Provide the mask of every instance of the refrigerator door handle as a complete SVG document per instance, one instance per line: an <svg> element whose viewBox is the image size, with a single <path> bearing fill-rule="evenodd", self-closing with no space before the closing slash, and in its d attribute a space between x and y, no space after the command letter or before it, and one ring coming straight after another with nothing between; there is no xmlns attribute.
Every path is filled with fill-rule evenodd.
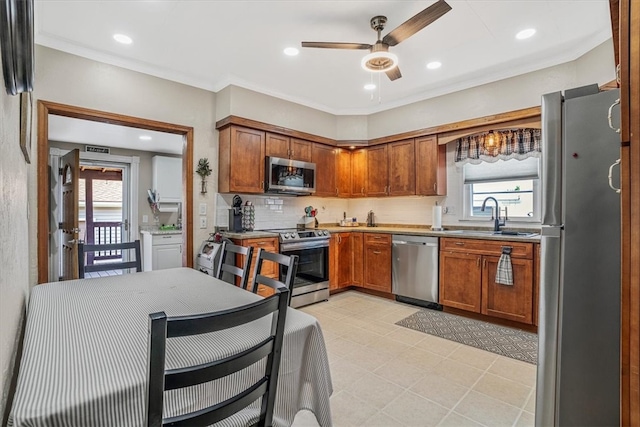
<svg viewBox="0 0 640 427"><path fill-rule="evenodd" d="M615 100L615 102L609 107L608 112L608 123L609 127L617 133L618 133L622 132L620 128L615 128L612 123L612 111L615 106L620 104L620 98L619 98Z"/></svg>
<svg viewBox="0 0 640 427"><path fill-rule="evenodd" d="M612 181L612 172L614 167L618 165L620 165L621 159L618 159L609 167L608 178L609 187L613 190L618 194L622 193L621 192L621 189L617 188L614 187Z"/></svg>

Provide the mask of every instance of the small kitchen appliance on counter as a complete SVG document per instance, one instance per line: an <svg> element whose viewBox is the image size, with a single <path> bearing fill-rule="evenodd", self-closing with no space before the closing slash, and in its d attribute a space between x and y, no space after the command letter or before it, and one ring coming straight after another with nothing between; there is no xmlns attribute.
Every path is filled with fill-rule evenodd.
<svg viewBox="0 0 640 427"><path fill-rule="evenodd" d="M229 211L229 232L242 233L243 231L243 224L242 217L243 219L242 204L242 200L239 195L234 195L232 203L232 207Z"/></svg>

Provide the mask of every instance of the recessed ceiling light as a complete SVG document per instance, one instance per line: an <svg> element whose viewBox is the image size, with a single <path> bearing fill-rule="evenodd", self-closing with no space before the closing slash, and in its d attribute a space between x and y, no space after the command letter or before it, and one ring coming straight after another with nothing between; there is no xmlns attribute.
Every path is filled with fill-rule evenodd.
<svg viewBox="0 0 640 427"><path fill-rule="evenodd" d="M369 84L365 84L364 87L365 90L372 90L376 89L376 85L372 83L367 83Z"/></svg>
<svg viewBox="0 0 640 427"><path fill-rule="evenodd" d="M442 63L438 61L432 61L434 62L429 62L426 67L431 70L433 70L441 67L442 65Z"/></svg>
<svg viewBox="0 0 640 427"><path fill-rule="evenodd" d="M118 42L124 44L132 44L132 40L130 37L123 34L116 34L112 37Z"/></svg>
<svg viewBox="0 0 640 427"><path fill-rule="evenodd" d="M143 135L139 136L139 139L145 141L153 140L152 139L152 137L148 135Z"/></svg>
<svg viewBox="0 0 640 427"><path fill-rule="evenodd" d="M536 32L536 30L532 28L531 28L520 31L516 34L516 38L520 40L526 39L532 37Z"/></svg>
<svg viewBox="0 0 640 427"><path fill-rule="evenodd" d="M289 56L295 56L299 54L299 50L297 48L293 47L289 47L284 49L284 53Z"/></svg>

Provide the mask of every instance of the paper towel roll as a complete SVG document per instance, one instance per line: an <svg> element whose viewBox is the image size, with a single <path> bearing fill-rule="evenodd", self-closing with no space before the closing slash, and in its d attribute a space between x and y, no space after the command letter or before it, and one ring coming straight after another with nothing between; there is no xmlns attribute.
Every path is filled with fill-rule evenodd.
<svg viewBox="0 0 640 427"><path fill-rule="evenodd" d="M432 213L432 224L431 229L434 230L442 230L442 207L440 206L433 206Z"/></svg>

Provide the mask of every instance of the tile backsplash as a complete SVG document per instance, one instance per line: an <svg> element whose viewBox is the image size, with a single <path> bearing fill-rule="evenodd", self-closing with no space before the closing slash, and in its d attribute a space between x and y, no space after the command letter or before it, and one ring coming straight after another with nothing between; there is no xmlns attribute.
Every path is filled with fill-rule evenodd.
<svg viewBox="0 0 640 427"><path fill-rule="evenodd" d="M309 205L318 210L317 217L319 224L339 223L345 213L347 218L356 218L357 222L366 223L367 214L370 210L374 211L376 223L424 225L431 225L432 206L442 201L443 197L424 197L416 196L385 198L346 199L336 198L321 198L310 196L305 197L241 195L243 203L250 200L255 206L255 230L295 227L297 223L304 223L304 208ZM228 214L234 194L217 194L215 226L228 227Z"/></svg>

